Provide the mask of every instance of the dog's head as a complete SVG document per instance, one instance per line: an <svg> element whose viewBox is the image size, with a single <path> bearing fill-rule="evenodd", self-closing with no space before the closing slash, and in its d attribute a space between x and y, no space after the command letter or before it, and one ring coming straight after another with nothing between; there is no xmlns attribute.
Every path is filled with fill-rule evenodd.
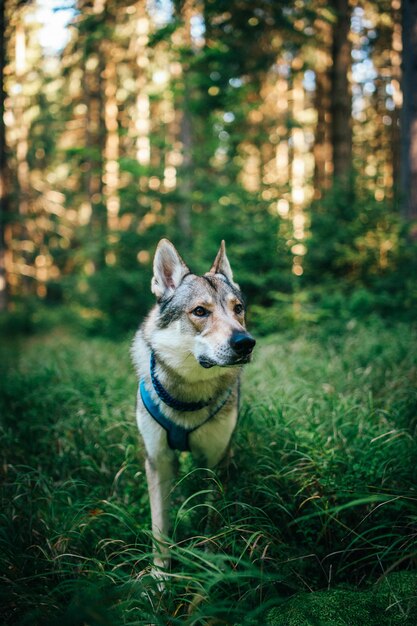
<svg viewBox="0 0 417 626"><path fill-rule="evenodd" d="M209 369L215 366L226 367L248 363L256 340L245 330L245 306L239 286L235 283L229 261L226 254L224 240L221 245L210 271L201 276L197 276L190 271L171 242L163 238L158 245L154 258L152 290L156 296L159 308L153 338L157 343L159 352L163 351L174 359L179 363L192 356L202 368Z"/></svg>

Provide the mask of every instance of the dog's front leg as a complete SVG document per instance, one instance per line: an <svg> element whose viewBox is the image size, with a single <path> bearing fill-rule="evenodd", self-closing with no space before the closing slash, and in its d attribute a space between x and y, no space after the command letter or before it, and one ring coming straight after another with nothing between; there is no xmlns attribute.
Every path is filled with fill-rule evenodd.
<svg viewBox="0 0 417 626"><path fill-rule="evenodd" d="M170 561L169 556L169 548L166 541L169 530L170 495L175 474L176 460L173 453L167 453L166 456L155 459L146 458L146 471L150 502L155 554L154 563L156 569L168 569Z"/></svg>

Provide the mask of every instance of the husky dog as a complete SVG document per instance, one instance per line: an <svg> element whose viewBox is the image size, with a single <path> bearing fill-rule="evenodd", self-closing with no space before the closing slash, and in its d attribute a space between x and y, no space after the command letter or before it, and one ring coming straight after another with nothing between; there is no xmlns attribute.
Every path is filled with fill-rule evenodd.
<svg viewBox="0 0 417 626"><path fill-rule="evenodd" d="M239 287L234 281L223 240L210 272L198 277L190 271L171 242L162 238L155 252L151 288L158 301L134 337L132 348L132 357L140 380L136 412L137 422L146 450L146 470L152 518L152 530L158 555L155 559L156 568L167 568L169 564L169 551L164 539L169 533L170 494L177 464L175 450L190 450L200 463L209 468L214 468L226 454L237 421L240 368L250 360L255 341L245 329L245 307Z"/></svg>

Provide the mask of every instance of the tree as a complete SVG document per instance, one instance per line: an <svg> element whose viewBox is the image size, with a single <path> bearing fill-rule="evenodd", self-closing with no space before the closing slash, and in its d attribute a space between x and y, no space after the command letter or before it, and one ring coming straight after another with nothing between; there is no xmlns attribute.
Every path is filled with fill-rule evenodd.
<svg viewBox="0 0 417 626"><path fill-rule="evenodd" d="M176 208L177 221L183 245L189 247L192 233L191 227L192 179L193 157L193 131L190 105L191 93L193 89L191 67L194 54L192 45L191 30L191 20L195 11L194 0L185 0L182 4L180 11L179 20L182 24L181 32L182 38L182 65L183 69L181 97L178 103L182 109L177 112L179 116L179 140L181 144L182 163L179 173L180 177L179 184L179 203Z"/></svg>
<svg viewBox="0 0 417 626"><path fill-rule="evenodd" d="M332 83L330 74L331 62L332 28L331 22L324 16L318 16L315 25L316 32L315 51L315 62L314 66L316 87L315 92L315 106L317 117L313 150L314 154L314 190L316 199L321 198L325 189L330 186L330 168L332 160L332 152L329 120L331 120Z"/></svg>
<svg viewBox="0 0 417 626"><path fill-rule="evenodd" d="M8 181L7 170L7 164L6 143L4 118L6 93L4 83L4 70L6 63L6 42L5 33L6 19L5 0L0 0L0 311L6 309L7 305L6 247L5 234L6 221L8 213L8 190L7 185Z"/></svg>
<svg viewBox="0 0 417 626"><path fill-rule="evenodd" d="M401 185L403 196L403 205L402 214L407 221L417 220L417 91L416 87L417 83L417 0L403 0L402 6L403 46L403 68L402 79L403 105L401 123Z"/></svg>
<svg viewBox="0 0 417 626"><path fill-rule="evenodd" d="M332 59L331 81L332 85L331 118L331 137L333 153L333 173L336 180L346 181L350 173L352 162L352 130L351 107L351 97L349 79L349 70L351 66L351 44L349 39L351 11L349 0L332 0L331 5L335 13L335 22L333 28Z"/></svg>

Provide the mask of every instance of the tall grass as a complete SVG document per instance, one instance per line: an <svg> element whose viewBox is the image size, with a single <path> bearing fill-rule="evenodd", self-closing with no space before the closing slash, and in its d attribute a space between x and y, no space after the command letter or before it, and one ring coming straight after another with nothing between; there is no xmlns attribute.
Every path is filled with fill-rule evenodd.
<svg viewBox="0 0 417 626"><path fill-rule="evenodd" d="M379 613L379 623L411 623L416 594L410 593L417 554L416 434L417 420L417 332L404 325L386 326L376 320L344 329L332 324L320 329L280 334L260 341L254 362L245 372L241 417L234 441L234 456L223 477L194 466L191 457L182 454L180 478L173 491L172 569L162 595L150 573L152 550L142 445L137 434L134 416L136 382L129 360L128 341L116 343L101 339L87 339L61 331L3 344L1 359L1 479L0 558L2 623L23 625L208 624L296 624L337 623L316 618L356 595L363 614ZM405 585L395 583L398 570L409 577Z"/></svg>

